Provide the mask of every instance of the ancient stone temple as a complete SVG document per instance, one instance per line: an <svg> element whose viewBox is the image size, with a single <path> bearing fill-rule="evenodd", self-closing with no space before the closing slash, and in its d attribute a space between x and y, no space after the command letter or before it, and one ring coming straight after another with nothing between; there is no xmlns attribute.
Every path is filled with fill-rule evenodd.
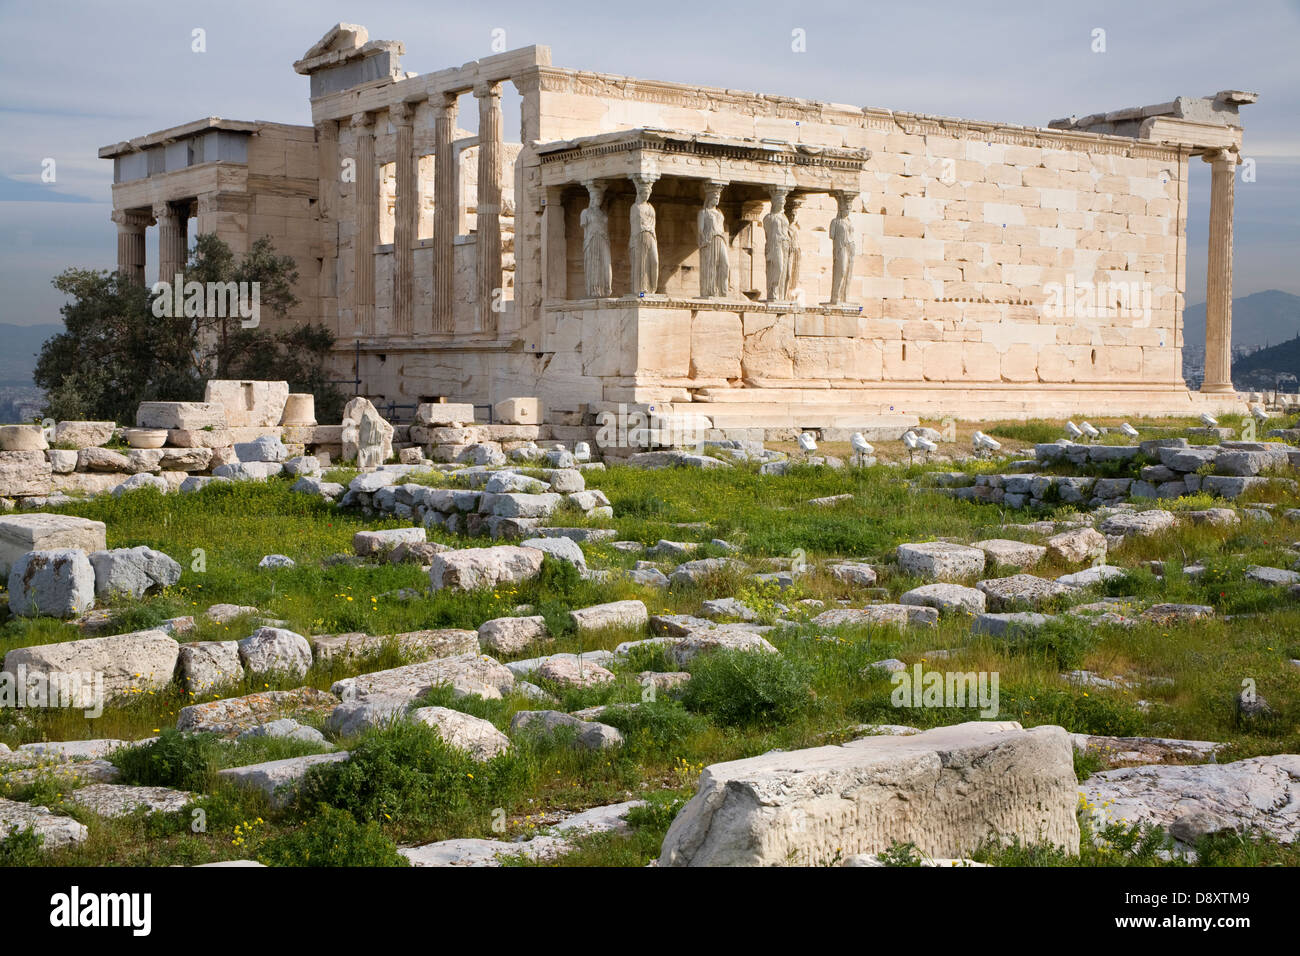
<svg viewBox="0 0 1300 956"><path fill-rule="evenodd" d="M189 217L241 249L264 234L299 263L298 318L323 322L338 335L338 375L378 402L496 402L521 395L541 398L547 420L576 425L621 406L657 414L698 413L726 433L857 426L887 415L1014 417L1085 411L1133 415L1222 409L1236 404L1229 379L1232 193L1243 138L1238 108L1256 95L1234 91L1032 127L930 116L556 68L546 47L527 47L421 76L401 69L402 43L370 40L364 28L340 23L293 65L309 81L313 127L207 119L111 146L120 267L144 281L147 227L156 223L159 272L169 278L184 256ZM1205 387L1191 394L1180 378L1190 163L1213 164L1209 269L1209 341ZM520 115L519 142L507 142L502 111L508 97Z"/></svg>

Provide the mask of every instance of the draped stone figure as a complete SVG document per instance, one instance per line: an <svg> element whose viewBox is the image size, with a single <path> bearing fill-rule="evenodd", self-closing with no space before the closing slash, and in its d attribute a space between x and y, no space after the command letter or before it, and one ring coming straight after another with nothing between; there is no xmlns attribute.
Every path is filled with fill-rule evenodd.
<svg viewBox="0 0 1300 956"><path fill-rule="evenodd" d="M790 296L795 297L799 290L801 254L798 238L798 231L796 221L799 210L803 203L803 197L792 195L788 200L786 206L786 215L789 222L789 259L787 289Z"/></svg>
<svg viewBox="0 0 1300 956"><path fill-rule="evenodd" d="M830 224L829 233L832 243L833 266L830 303L837 304L846 302L848 298L854 258L856 251L853 228L849 217L850 207L855 194L843 192L836 194L837 214Z"/></svg>
<svg viewBox="0 0 1300 956"><path fill-rule="evenodd" d="M631 268L631 295L657 293L659 267L656 230L656 215L649 198L654 179L643 176L632 177L636 192L636 200L631 207L629 249Z"/></svg>
<svg viewBox="0 0 1300 956"><path fill-rule="evenodd" d="M725 297L729 290L729 265L728 238L723 214L718 207L723 185L711 182L704 185L704 205L697 217L698 239L700 254L700 295L705 298Z"/></svg>
<svg viewBox="0 0 1300 956"><path fill-rule="evenodd" d="M583 244L586 291L589 298L608 297L612 295L612 266L608 226L608 215L603 207L604 185L592 181L585 183L589 196L589 206L581 213L580 222L584 232Z"/></svg>
<svg viewBox="0 0 1300 956"><path fill-rule="evenodd" d="M786 200L790 191L788 187L770 187L771 210L764 219L767 290L767 302L788 301L791 236L790 224L784 212Z"/></svg>

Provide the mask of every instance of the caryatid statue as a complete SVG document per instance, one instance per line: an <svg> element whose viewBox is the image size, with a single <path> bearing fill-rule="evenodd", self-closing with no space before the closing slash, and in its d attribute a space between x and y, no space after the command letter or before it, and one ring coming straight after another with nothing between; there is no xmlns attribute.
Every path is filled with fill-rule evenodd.
<svg viewBox="0 0 1300 956"><path fill-rule="evenodd" d="M788 269L787 292L788 296L795 296L799 288L801 256L798 238L797 217L800 208L804 201L804 196L792 194L788 199L785 208L790 230L789 247L789 264Z"/></svg>
<svg viewBox="0 0 1300 956"><path fill-rule="evenodd" d="M697 217L698 239L700 255L700 294L702 298L725 297L729 290L729 262L728 239L724 216L718 206L724 183L710 181L703 184L704 204Z"/></svg>
<svg viewBox="0 0 1300 956"><path fill-rule="evenodd" d="M840 304L848 300L853 263L856 251L853 228L849 216L851 204L856 194L848 192L836 193L837 209L836 217L830 222L829 233L832 244L833 265L830 304Z"/></svg>
<svg viewBox="0 0 1300 956"><path fill-rule="evenodd" d="M790 192L789 187L771 186L770 190L771 210L764 219L767 290L767 301L772 302L788 301L790 269L791 233L790 223L784 211L787 198Z"/></svg>
<svg viewBox="0 0 1300 956"><path fill-rule="evenodd" d="M608 215L603 207L605 186L593 180L585 183L589 196L589 204L579 217L584 233L583 243L586 290L588 297L608 297L612 295L612 268L608 226Z"/></svg>
<svg viewBox="0 0 1300 956"><path fill-rule="evenodd" d="M656 229L656 213L648 200L655 178L646 176L632 176L636 192L636 199L630 210L629 254L631 267L631 295L652 294L657 292L659 268Z"/></svg>

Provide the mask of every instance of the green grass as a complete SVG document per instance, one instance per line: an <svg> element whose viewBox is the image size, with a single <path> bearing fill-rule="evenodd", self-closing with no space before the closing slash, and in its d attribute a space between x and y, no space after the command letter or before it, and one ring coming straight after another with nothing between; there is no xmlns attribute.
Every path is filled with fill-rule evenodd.
<svg viewBox="0 0 1300 956"><path fill-rule="evenodd" d="M1184 525L1152 537L1129 540L1109 557L1132 573L1061 604L1124 597L1132 615L1154 602L1207 604L1217 611L1211 620L1112 628L1065 616L1041 632L1004 639L971 634L969 617L946 614L935 628L813 627L798 600L862 602L864 594L814 566L830 557L872 561L891 599L917 583L888 565L900 541L1028 536L1000 525L1029 519L1019 513L953 499L910 486L932 466L841 470L798 468L787 476L765 476L742 464L713 471L642 471L617 467L587 477L613 501L618 537L650 545L663 538L701 543L691 558L726 554L709 540L730 540L758 571L772 558L815 565L785 591L730 569L673 592L588 580L550 559L538 580L516 587L397 600L391 592L428 586L418 566L322 564L329 555L349 553L356 530L404 525L400 520L344 512L289 489L290 481L212 486L197 494L162 496L150 491L78 502L60 510L106 521L110 548L146 544L172 555L185 569L180 585L139 602L116 604L113 634L192 613L201 624L180 640L239 640L253 632L252 618L221 625L201 621L202 611L215 602L251 605L303 635L359 631L383 635L437 627L470 628L526 605L545 617L555 639L545 652L606 649L647 635L626 628L579 636L567 616L570 609L635 596L656 613L697 613L704 598L738 596L770 624L780 616L796 622L767 634L781 655L717 655L697 661L686 693L645 701L639 671L679 669L660 649L646 648L616 666L613 684L578 691L548 686L565 710L609 704L605 719L627 737L623 749L591 755L554 740L518 739L510 754L482 765L444 747L428 728L391 728L336 742L354 757L313 771L299 801L274 810L257 794L233 790L215 775L219 769L318 750L283 740L229 742L165 733L192 698L176 688L136 695L92 721L78 711L0 712L0 740L11 745L42 740L163 735L157 744L116 755L125 782L180 787L203 793L185 813L104 821L75 806L51 779L8 794L39 800L86 823L90 838L78 847L36 852L19 834L0 844L0 859L93 865L173 865L263 855L277 863L339 862L398 865L393 846L459 836L507 838L536 832L538 818L649 795L652 804L626 832L582 839L558 864L641 865L654 857L672 815L707 764L846 739L861 723L905 723L924 728L978 717L976 710L894 707L889 677L868 666L890 656L936 668L999 673L1001 718L1098 734L1164 736L1225 742L1220 761L1300 749L1300 624L1300 608L1286 591L1245 580L1250 563L1290 567L1300 527L1284 519L1218 528ZM1113 834L1117 852L1058 860L1044 847L988 847L989 858L1007 865L1114 864L1153 859L1142 838ZM1250 837L1205 846L1205 865L1294 865L1294 852ZM540 705L516 693L492 702L434 690L423 702L461 709L506 730L514 713ZM0 619L0 651L85 636L62 621ZM406 662L394 644L370 659L312 668L304 683L324 690L341 677ZM1272 721L1245 725L1236 718L1234 697L1249 678L1277 712ZM1059 680L1062 669L1128 677L1133 687L1113 691L1075 688ZM638 557L601 545L585 549L594 567L629 568ZM1060 425L1030 422L1011 439L1055 440ZM250 676L225 695L299 684ZM260 571L256 562L268 552L289 554L297 568ZM830 509L807 506L807 499L847 493L854 499ZM1195 559L1210 569L1197 580L1178 570ZM1105 768L1091 755L1078 763L1080 776ZM1047 576L1078 569L1048 562L1034 571ZM435 529L430 539L461 545L471 542ZM1272 490L1281 504L1294 505L1294 492ZM1153 560L1167 563L1162 578L1146 569ZM1209 506L1199 498L1161 507ZM566 513L557 523L585 523Z"/></svg>

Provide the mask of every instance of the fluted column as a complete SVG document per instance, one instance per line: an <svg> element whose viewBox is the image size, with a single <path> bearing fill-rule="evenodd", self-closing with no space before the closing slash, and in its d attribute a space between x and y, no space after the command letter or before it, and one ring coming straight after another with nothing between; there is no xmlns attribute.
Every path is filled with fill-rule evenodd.
<svg viewBox="0 0 1300 956"><path fill-rule="evenodd" d="M498 325L498 315L492 307L500 296L503 283L500 218L502 198L502 158L503 124L501 108L501 87L498 82L477 86L473 92L479 103L479 131L476 229L477 318L479 331L495 335Z"/></svg>
<svg viewBox="0 0 1300 956"><path fill-rule="evenodd" d="M375 335L375 282L374 249L376 241L378 185L374 153L373 127L370 115L364 112L353 115L351 123L355 138L356 178L355 186L356 234L354 240L353 312L357 335Z"/></svg>
<svg viewBox="0 0 1300 956"><path fill-rule="evenodd" d="M115 210L112 214L112 219L117 225L117 270L138 285L145 285L146 246L145 230L150 223L149 214L128 210Z"/></svg>
<svg viewBox="0 0 1300 956"><path fill-rule="evenodd" d="M396 129L395 159L396 198L395 203L394 250L393 334L410 335L413 331L413 304L414 244L417 227L418 205L416 159L414 155L412 109L405 103L390 107L390 117Z"/></svg>
<svg viewBox="0 0 1300 956"><path fill-rule="evenodd" d="M433 254L433 300L432 331L437 332L454 332L454 241L457 229L458 198L457 193L458 169L452 146L457 116L457 102L455 97L449 95L433 101L434 113L434 152L435 156Z"/></svg>
<svg viewBox="0 0 1300 956"><path fill-rule="evenodd" d="M1216 150L1201 157L1212 166L1207 289L1205 372L1201 392L1232 393L1231 375L1232 246L1236 153L1229 150Z"/></svg>
<svg viewBox="0 0 1300 956"><path fill-rule="evenodd" d="M172 202L158 202L153 207L153 215L158 224L159 270L158 281L173 282L175 275L182 273L186 264L187 248L187 216Z"/></svg>

